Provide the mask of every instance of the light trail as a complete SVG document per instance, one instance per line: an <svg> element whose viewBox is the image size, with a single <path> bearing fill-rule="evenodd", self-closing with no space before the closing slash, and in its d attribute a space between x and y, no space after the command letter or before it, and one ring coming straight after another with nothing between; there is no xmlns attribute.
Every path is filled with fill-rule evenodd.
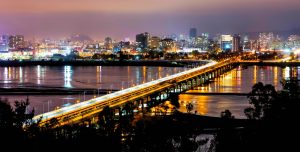
<svg viewBox="0 0 300 152"><path fill-rule="evenodd" d="M158 90L162 88L163 87L158 87L156 86L165 82L169 82L171 80L176 80L176 78L179 78L193 73L206 68L212 67L218 64L218 62L210 61L210 63L204 65L199 67L195 68L182 72L162 78L142 84L129 88L109 94L103 96L78 103L49 112L35 116L33 119L36 123L40 118L42 122L50 119L55 118L68 114L74 113L74 112L83 110L87 108L92 107L96 105L110 105L112 104L117 105L123 103L123 102L118 100L116 104L113 99L118 99L118 98L122 99L124 98L128 100L130 100L126 98L134 98L133 94L134 96L140 96L145 95L141 92L137 92L146 89L151 90ZM222 62L225 62L229 60L226 60ZM137 91L136 95L135 94Z"/></svg>

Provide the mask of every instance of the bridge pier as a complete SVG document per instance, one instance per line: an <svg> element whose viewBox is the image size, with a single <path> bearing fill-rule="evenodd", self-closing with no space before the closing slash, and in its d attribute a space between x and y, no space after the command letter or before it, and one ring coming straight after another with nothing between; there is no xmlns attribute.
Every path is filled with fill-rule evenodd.
<svg viewBox="0 0 300 152"><path fill-rule="evenodd" d="M100 112L103 107L108 106L113 106L114 114L115 116L118 111L121 118L125 114L133 114L133 108L134 110L137 104L138 110L142 110L143 113L146 107L146 110L161 103L167 98L173 97L172 93L179 95L178 94L187 90L192 89L207 82L211 79L215 78L226 72L230 70L235 66L234 61L228 61L224 62L216 63L211 63L206 67L195 70L188 71L185 73L180 74L174 78L162 82L158 81L150 86L142 87L137 89L135 88L131 91L124 93L122 93L115 98L102 98L97 101L92 101L92 103L88 103L87 107L83 108L78 108L62 114L58 113L53 117L58 119L65 124L71 124L73 119L77 124L79 120L84 120L87 118L92 118L94 121L94 113ZM152 89L158 86L162 88L156 91ZM43 124L50 120L43 119ZM147 108L145 105L143 104L147 104ZM292 73L291 75L296 75ZM145 96L140 96L142 94ZM36 116L35 120L38 118Z"/></svg>

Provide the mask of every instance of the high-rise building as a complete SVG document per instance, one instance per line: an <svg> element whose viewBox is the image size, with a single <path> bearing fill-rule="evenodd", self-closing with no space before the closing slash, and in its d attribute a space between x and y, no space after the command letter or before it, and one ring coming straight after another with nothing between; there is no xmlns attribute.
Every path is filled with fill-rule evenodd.
<svg viewBox="0 0 300 152"><path fill-rule="evenodd" d="M4 35L0 36L0 52L4 51L4 52L8 51L9 47L9 35Z"/></svg>
<svg viewBox="0 0 300 152"><path fill-rule="evenodd" d="M300 48L300 36L296 35L290 35L287 40L288 40L287 43L287 47L290 48Z"/></svg>
<svg viewBox="0 0 300 152"><path fill-rule="evenodd" d="M193 44L192 47L197 48L202 48L203 42L203 38L201 36L197 36L195 39Z"/></svg>
<svg viewBox="0 0 300 152"><path fill-rule="evenodd" d="M231 51L232 49L232 43L233 37L230 35L220 35L219 40L220 47L222 51Z"/></svg>
<svg viewBox="0 0 300 152"><path fill-rule="evenodd" d="M0 38L0 42L2 43L9 44L9 37L11 36L7 35L2 35Z"/></svg>
<svg viewBox="0 0 300 152"><path fill-rule="evenodd" d="M241 47L240 42L241 40L240 35L235 34L232 39L232 52L237 52L241 51Z"/></svg>
<svg viewBox="0 0 300 152"><path fill-rule="evenodd" d="M208 50L209 44L209 34L207 33L202 33L201 38L202 36L203 41L202 48L202 50Z"/></svg>
<svg viewBox="0 0 300 152"><path fill-rule="evenodd" d="M195 28L191 28L189 32L189 37L192 38L196 38L197 36L197 29Z"/></svg>
<svg viewBox="0 0 300 152"><path fill-rule="evenodd" d="M112 50L113 49L113 45L112 38L108 37L105 38L104 46L106 50Z"/></svg>
<svg viewBox="0 0 300 152"><path fill-rule="evenodd" d="M264 51L265 50L269 50L271 46L271 44L274 40L274 34L272 33L259 33L259 37L258 42L260 50Z"/></svg>
<svg viewBox="0 0 300 152"><path fill-rule="evenodd" d="M243 38L242 44L243 50L244 51L250 51L251 49L251 43L247 35L246 34Z"/></svg>
<svg viewBox="0 0 300 152"><path fill-rule="evenodd" d="M155 36L151 37L149 44L149 47L152 49L156 49L160 47L161 45L160 46L161 41L160 43L161 39L159 37Z"/></svg>
<svg viewBox="0 0 300 152"><path fill-rule="evenodd" d="M146 32L145 33L137 34L136 36L136 40L137 46L143 49L147 48L149 44L150 36L150 34Z"/></svg>
<svg viewBox="0 0 300 152"><path fill-rule="evenodd" d="M15 35L13 36L9 36L9 48L12 49L17 49L24 48L24 44L25 44L24 40L24 36L20 35Z"/></svg>
<svg viewBox="0 0 300 152"><path fill-rule="evenodd" d="M177 50L176 45L176 44L174 40L172 39L167 38L162 40L161 39L162 45L162 47L165 52L176 52L176 48Z"/></svg>

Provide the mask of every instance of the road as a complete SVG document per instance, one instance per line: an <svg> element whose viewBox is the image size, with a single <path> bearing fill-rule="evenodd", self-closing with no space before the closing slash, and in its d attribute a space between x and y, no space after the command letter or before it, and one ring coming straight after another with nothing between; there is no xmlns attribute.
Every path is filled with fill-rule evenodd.
<svg viewBox="0 0 300 152"><path fill-rule="evenodd" d="M41 124L43 124L54 118L58 119L61 125L69 124L91 116L96 114L100 112L105 106L116 107L121 105L127 102L139 99L150 95L157 92L162 91L170 87L174 86L173 82L181 82L187 80L196 76L207 72L212 71L217 68L221 67L229 63L236 62L228 59L221 62L211 62L205 65L195 68L179 73L159 79L139 85L119 91L106 95L96 98L59 109L50 112L35 116L33 119L35 121L41 119Z"/></svg>

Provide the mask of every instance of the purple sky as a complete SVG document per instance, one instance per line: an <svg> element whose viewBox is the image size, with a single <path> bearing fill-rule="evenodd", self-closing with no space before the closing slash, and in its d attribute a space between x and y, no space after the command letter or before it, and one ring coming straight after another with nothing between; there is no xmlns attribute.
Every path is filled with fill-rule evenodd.
<svg viewBox="0 0 300 152"><path fill-rule="evenodd" d="M154 35L160 36L175 33L180 33L187 34L190 27L196 27L198 32L223 33L235 33L280 30L288 30L300 27L300 0L109 0L105 1L101 0L0 0L0 34L24 34L29 39L36 37L57 37L68 36L72 33L80 33L87 34L95 38L102 39L108 35L116 39L122 39L126 37L134 38L135 34L147 31Z"/></svg>

